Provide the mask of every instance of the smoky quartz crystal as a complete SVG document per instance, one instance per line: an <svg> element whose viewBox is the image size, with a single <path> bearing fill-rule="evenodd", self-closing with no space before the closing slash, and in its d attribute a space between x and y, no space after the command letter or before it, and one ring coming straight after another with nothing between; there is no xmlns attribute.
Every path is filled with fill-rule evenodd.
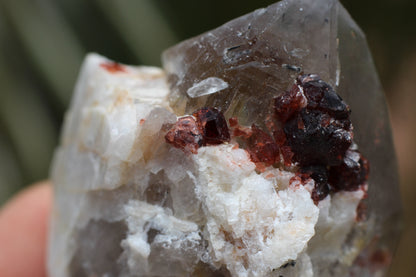
<svg viewBox="0 0 416 277"><path fill-rule="evenodd" d="M81 71L70 108L66 116L60 145L56 151L51 171L55 194L50 236L48 266L50 276L151 276L194 277L223 276L243 277L348 276L386 276L401 227L401 211L396 163L386 103L364 34L337 0L284 0L231 21L213 30L175 45L162 54L163 68L121 65L96 54L88 54Z"/></svg>

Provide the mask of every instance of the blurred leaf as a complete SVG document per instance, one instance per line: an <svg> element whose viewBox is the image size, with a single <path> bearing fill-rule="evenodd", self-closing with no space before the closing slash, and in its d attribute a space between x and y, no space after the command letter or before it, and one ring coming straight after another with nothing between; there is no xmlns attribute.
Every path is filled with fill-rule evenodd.
<svg viewBox="0 0 416 277"><path fill-rule="evenodd" d="M48 84L61 105L64 107L68 103L76 76L84 55L84 51L69 27L53 4L53 1L39 0L4 0L2 3L3 10L17 34L22 41L34 64Z"/></svg>
<svg viewBox="0 0 416 277"><path fill-rule="evenodd" d="M109 58L123 63L140 64L140 60L135 55L132 51L116 28L101 9L97 8L95 1L75 0L54 0L59 8L62 14L70 25L72 29L77 35L82 44L88 52L96 52Z"/></svg>
<svg viewBox="0 0 416 277"><path fill-rule="evenodd" d="M99 8L103 11L118 30L137 57L146 65L160 65L160 55L163 50L174 44L178 41L168 23L157 8L154 1L150 0L143 0L139 1L133 0L119 0L115 1L105 0L95 0Z"/></svg>
<svg viewBox="0 0 416 277"><path fill-rule="evenodd" d="M49 164L56 141L57 133L52 120L48 111L41 99L37 97L37 93L23 81L9 73L7 66L0 59L0 82L2 85L2 92L0 95L0 118L14 148L18 159L21 165L27 181L39 180L47 175Z"/></svg>
<svg viewBox="0 0 416 277"><path fill-rule="evenodd" d="M21 170L15 156L13 152L11 143L7 140L6 136L0 130L0 205L8 199L16 190L22 186Z"/></svg>

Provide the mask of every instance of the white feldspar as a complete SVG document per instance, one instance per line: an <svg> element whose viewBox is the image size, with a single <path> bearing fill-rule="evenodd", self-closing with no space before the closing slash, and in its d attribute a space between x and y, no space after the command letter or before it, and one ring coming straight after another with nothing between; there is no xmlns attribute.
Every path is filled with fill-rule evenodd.
<svg viewBox="0 0 416 277"><path fill-rule="evenodd" d="M165 143L164 137L169 127L180 115L173 114L166 100L169 91L164 73L161 69L152 67L137 67L118 65L122 70L108 70L112 62L95 54L89 54L83 65L70 109L67 113L60 147L56 151L51 175L55 186L55 200L51 230L48 265L50 276L178 276L329 276L329 272L319 272L314 263L332 263L340 253L343 243L351 229L356 216L356 207L363 196L361 191L337 193L315 205L311 198L311 183L305 186L291 180L294 174L288 171L269 167L262 173L258 173L247 152L233 143L214 146L201 147L196 155L187 154Z"/></svg>
<svg viewBox="0 0 416 277"><path fill-rule="evenodd" d="M349 192L339 192L321 201L318 206L320 211L318 222L316 226L316 235L309 243L308 248L308 252L315 261L315 272L321 276L331 276L331 269L323 265L331 264L335 262L342 263L349 265L354 261L352 261L347 254L344 259L340 259L342 256L343 244L355 223L357 206L364 196L364 192L360 190ZM356 248L349 256L355 258L359 254Z"/></svg>
<svg viewBox="0 0 416 277"><path fill-rule="evenodd" d="M212 147L206 147L200 150L195 158L199 171L199 181L196 187L199 196L204 202L210 246L216 263L225 263L233 276L264 276L269 272L280 267L290 260L295 260L300 252L305 249L309 240L314 234L314 227L318 218L318 209L314 204L308 191L301 185L294 186L287 184L287 189L278 191L271 181L256 173L254 164L250 161L248 153L241 149L234 149L232 144Z"/></svg>

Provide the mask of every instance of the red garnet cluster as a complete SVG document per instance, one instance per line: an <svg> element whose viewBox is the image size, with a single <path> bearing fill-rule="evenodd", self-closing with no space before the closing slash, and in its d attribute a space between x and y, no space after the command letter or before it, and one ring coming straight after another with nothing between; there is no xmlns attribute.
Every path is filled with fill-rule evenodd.
<svg viewBox="0 0 416 277"><path fill-rule="evenodd" d="M311 178L316 182L312 197L316 203L322 200L332 191L353 191L358 189L367 181L369 169L369 162L361 155L353 141L353 129L350 119L350 108L334 90L330 85L320 79L316 74L300 75L290 91L285 92L274 99L272 124L266 123L270 132L265 132L254 123L250 128L239 126L236 118L229 119L233 137L239 137L244 143L246 149L249 153L252 161L260 167L264 167L281 164L289 166L294 162L300 166L300 175L303 180ZM192 116L185 116L180 118L165 136L166 141L175 147L182 149L186 152L196 153L199 147L209 145L215 145L230 141L230 132L223 114L215 108L203 108L194 112Z"/></svg>
<svg viewBox="0 0 416 277"><path fill-rule="evenodd" d="M358 151L353 141L353 129L350 119L350 110L348 106L334 90L330 85L320 79L316 74L298 76L296 83L291 90L275 98L274 108L276 118L280 124L285 137L285 145L289 146L293 154L293 160L299 163L301 172L315 180L315 189L312 196L316 201L324 199L331 190L336 191L342 190L351 191L356 190L365 183L368 177L369 167L368 161Z"/></svg>
<svg viewBox="0 0 416 277"><path fill-rule="evenodd" d="M214 108L202 108L194 112L192 116L188 116L180 117L174 125L168 132L165 137L166 141L175 147L183 150L186 152L197 153L198 147L209 145L216 145L231 141L230 140L230 134L224 115L218 110Z"/></svg>

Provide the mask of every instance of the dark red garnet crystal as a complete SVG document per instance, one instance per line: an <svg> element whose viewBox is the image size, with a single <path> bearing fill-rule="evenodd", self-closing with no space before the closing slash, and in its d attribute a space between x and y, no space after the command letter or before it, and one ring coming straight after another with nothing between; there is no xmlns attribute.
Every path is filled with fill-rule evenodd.
<svg viewBox="0 0 416 277"><path fill-rule="evenodd" d="M228 126L224 116L222 112L215 108L201 108L194 112L193 115L195 117L200 130L203 137L203 145L215 145L230 141L230 134Z"/></svg>
<svg viewBox="0 0 416 277"><path fill-rule="evenodd" d="M334 118L328 118L328 115L318 110L312 110L307 108L302 110L294 117L286 122L284 126L284 131L286 135L286 141L294 153L294 158L302 165L313 165L317 164L328 165L337 165L342 162L342 158L352 142L352 135L349 124L346 129L344 123Z"/></svg>
<svg viewBox="0 0 416 277"><path fill-rule="evenodd" d="M369 169L368 161L359 153L353 141L353 128L350 119L350 108L334 90L330 85L322 80L316 74L300 75L290 91L285 92L274 99L273 112L277 125L270 129L272 136L254 124L250 127L239 126L237 118L229 118L234 136L241 139L253 162L261 168L279 164L290 167L294 162L300 166L300 173L305 181L312 178L315 183L311 198L317 203L322 200L332 191L353 191L358 189L367 181ZM181 117L166 135L165 139L170 144L187 152L196 153L199 147L209 145L216 145L231 141L231 137L227 122L222 112L215 108L204 107L195 111L192 115Z"/></svg>
<svg viewBox="0 0 416 277"><path fill-rule="evenodd" d="M315 187L312 196L315 202L319 201L325 198L331 190L337 191L341 190L354 191L367 181L369 168L368 161L357 151L352 149L353 141L353 129L350 119L350 111L349 107L334 90L331 86L314 74L300 75L290 91L286 92L275 98L274 107L274 113L277 120L281 125L285 138L280 140L293 151L293 161L298 162L301 168L301 172L311 177L315 182Z"/></svg>
<svg viewBox="0 0 416 277"><path fill-rule="evenodd" d="M277 117L283 124L283 129L286 136L286 141L293 151L295 160L304 166L321 164L322 165L338 165L342 162L342 158L352 142L352 127L349 117L350 112L349 108L328 84L319 79L318 75L305 75L298 77L297 82L292 88L290 92L285 93L275 99L275 113ZM286 113L284 116L282 110Z"/></svg>
<svg viewBox="0 0 416 277"><path fill-rule="evenodd" d="M251 160L255 163L261 162L268 166L273 165L276 161L276 160L279 155L279 148L270 135L260 129L260 128L253 124L251 129L252 133L248 140L247 150L250 154Z"/></svg>
<svg viewBox="0 0 416 277"><path fill-rule="evenodd" d="M214 108L202 108L194 112L192 116L185 116L178 119L178 120L165 136L166 142L177 148L184 150L186 152L196 153L199 147L207 145L215 145L230 141L230 133L224 115L218 110Z"/></svg>
<svg viewBox="0 0 416 277"><path fill-rule="evenodd" d="M203 138L194 117L190 116L185 116L178 119L178 120L165 136L166 142L177 148L184 150L186 152L197 153L198 148L203 144Z"/></svg>
<svg viewBox="0 0 416 277"><path fill-rule="evenodd" d="M331 188L328 182L328 171L326 167L320 165L316 166L317 165L313 166L305 167L301 168L301 172L305 174L314 180L315 183L313 191L311 196L315 203L317 203L322 200L330 193L331 189Z"/></svg>
<svg viewBox="0 0 416 277"><path fill-rule="evenodd" d="M345 156L341 165L335 167L331 167L329 173L329 180L332 186L336 190L340 190L353 191L358 189L368 178L369 168L369 164L367 160L358 151L354 150L348 150Z"/></svg>

